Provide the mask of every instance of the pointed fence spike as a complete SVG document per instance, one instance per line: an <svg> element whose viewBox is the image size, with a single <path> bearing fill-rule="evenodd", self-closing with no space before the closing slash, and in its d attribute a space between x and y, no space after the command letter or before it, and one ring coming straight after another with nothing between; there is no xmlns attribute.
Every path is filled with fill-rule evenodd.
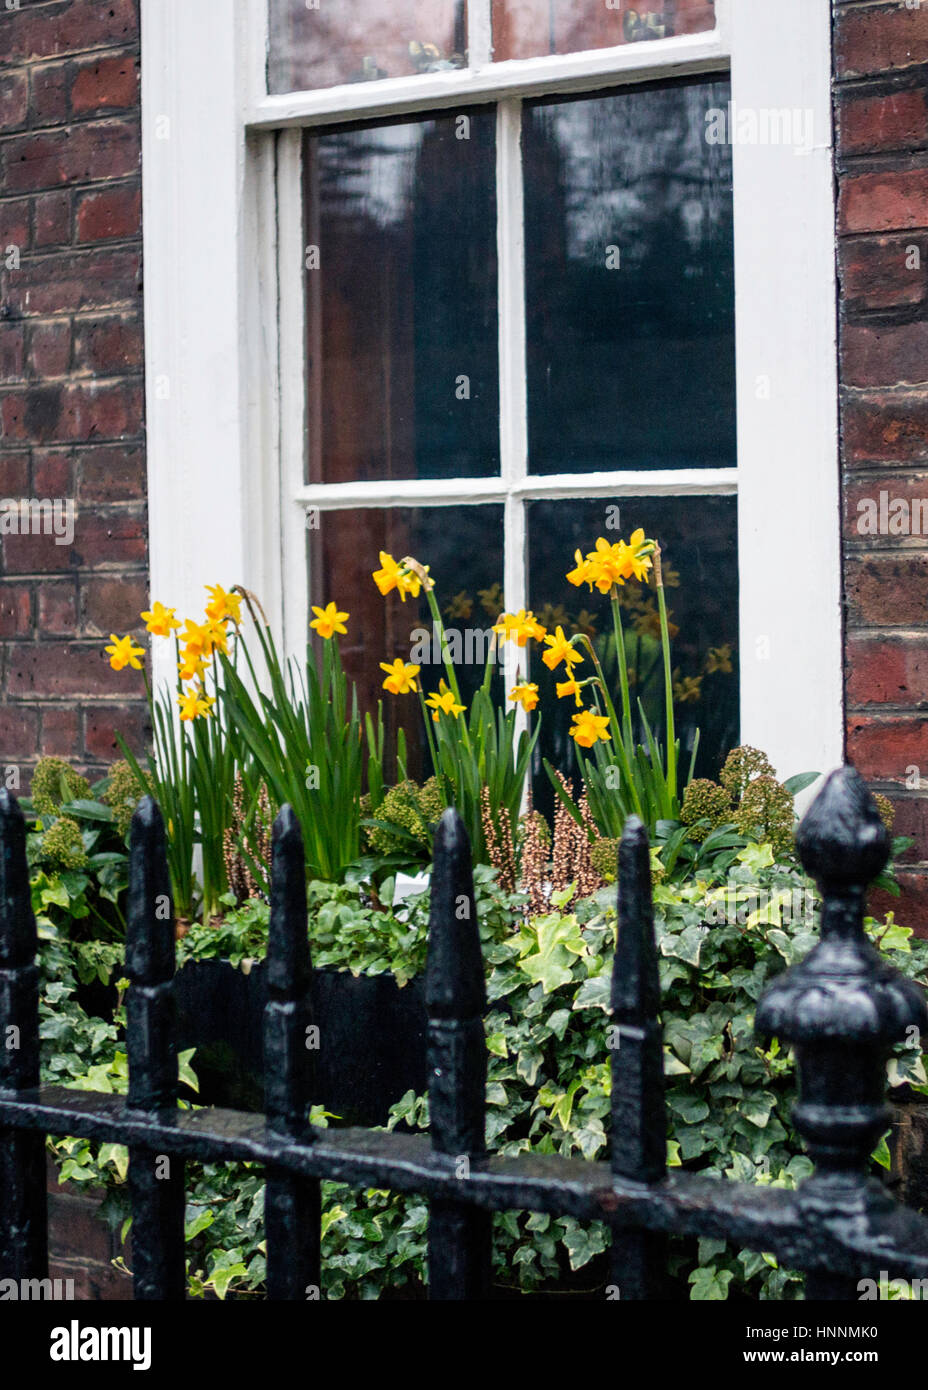
<svg viewBox="0 0 928 1390"><path fill-rule="evenodd" d="M31 905L24 816L15 796L4 788L0 790L0 1093L10 1096L31 1091L40 1085L40 1064L38 999L37 932ZM0 1127L0 1278L45 1279L48 1275L45 1135L41 1132Z"/></svg>
<svg viewBox="0 0 928 1390"><path fill-rule="evenodd" d="M647 832L639 817L627 819L620 843L618 859L618 928L611 989L612 1019L610 1034L612 1077L612 1115L611 1166L614 1178L621 1182L655 1183L666 1175L666 1111L664 1093L662 1029L658 1019L661 998L652 906L650 853ZM620 1298L636 1300L660 1298L666 1266L666 1245L663 1236L613 1225L612 1278Z"/></svg>
<svg viewBox="0 0 928 1390"><path fill-rule="evenodd" d="M819 884L822 896L820 940L803 960L775 978L763 993L756 1009L755 1026L759 1038L793 1044L798 1064L798 1100L792 1118L815 1164L815 1172L799 1189L799 1203L812 1218L856 1225L881 1209L885 1194L880 1184L868 1177L871 1152L892 1119L886 1100L885 1064L893 1044L907 1039L910 1029L923 1038L928 1027L925 998L921 987L888 964L867 937L863 926L867 886L886 864L892 841L863 778L852 766L832 771L801 823L796 838L801 863ZM808 1271L805 1298L853 1301L859 1297L859 1286L854 1276Z"/></svg>
<svg viewBox="0 0 928 1390"><path fill-rule="evenodd" d="M457 1175L466 1179L472 1166L484 1161L487 1060L482 1015L486 1007L486 989L474 894L469 840L462 819L452 807L444 810L434 836L425 999L429 1017L427 1050L431 1144L434 1152L453 1162ZM491 1214L464 1202L433 1200L430 1210L429 1239L429 1296L431 1300L472 1300L487 1297L491 1256Z"/></svg>
<svg viewBox="0 0 928 1390"><path fill-rule="evenodd" d="M134 813L130 829L128 908L126 943L126 973L130 982L126 1000L129 1081L126 1108L162 1119L177 1111L178 1073L174 987L175 933L165 828L160 809L151 796L145 796ZM183 1301L186 1285L184 1234L185 1189L183 1158L138 1143L129 1150L129 1182L132 1204L134 1298L138 1301Z"/></svg>
<svg viewBox="0 0 928 1390"><path fill-rule="evenodd" d="M271 911L266 965L268 992L264 1013L265 1114L268 1128L307 1143L313 1141L307 1115L313 1098L316 1039L313 1023L311 954L309 949L304 845L300 824L290 804L282 806L272 829ZM321 1268L321 1182L299 1177L284 1169L271 1167L267 1173L265 1208L268 1298L273 1301L301 1301L320 1296Z"/></svg>

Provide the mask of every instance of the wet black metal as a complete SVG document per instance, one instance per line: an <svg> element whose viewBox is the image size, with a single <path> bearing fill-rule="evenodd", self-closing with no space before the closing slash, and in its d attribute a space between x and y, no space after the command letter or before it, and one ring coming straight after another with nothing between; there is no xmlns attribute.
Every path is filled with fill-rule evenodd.
<svg viewBox="0 0 928 1390"><path fill-rule="evenodd" d="M26 859L26 832L24 818L15 798L5 789L0 789L0 1012L0 1097L14 1099L39 1085L38 967L36 963L37 941ZM45 1134L26 1131L0 1122L0 1272L15 1279L47 1277L47 1228L45 1182Z"/></svg>
<svg viewBox="0 0 928 1390"><path fill-rule="evenodd" d="M24 826L14 797L0 793L0 1277L43 1277L46 1260L43 1135L51 1132L126 1143L131 1153L137 1298L179 1298L183 1291L183 1160L248 1159L267 1167L268 1294L271 1298L315 1298L319 1282L319 1179L423 1194L431 1202L430 1249L431 1298L472 1299L486 1296L493 1211L533 1210L609 1222L615 1237L609 1298L660 1298L667 1234L709 1236L776 1255L783 1265L808 1271L808 1297L853 1298L860 1278L928 1278L928 1220L900 1205L866 1173L868 1153L885 1123L884 1062L892 1042L928 1025L922 992L888 967L862 933L864 887L886 860L886 837L871 798L855 771L833 773L800 829L800 853L824 891L822 940L804 961L774 982L757 1009L758 1032L795 1044L801 1078L796 1120L817 1168L797 1192L710 1179L679 1170L666 1173L659 992L647 839L641 823L629 821L620 850L619 929L612 992L613 1145L609 1164L550 1156L493 1157L485 1154L485 991L466 834L455 812L446 812L436 835L428 968L431 1136L356 1129L320 1130L306 1123L312 1093L311 986L300 831L288 807L275 825L266 1048L267 1096L264 1117L212 1108L179 1111L172 1023L173 930L161 818L152 802L143 802L133 824L128 942L130 1091L127 1098L38 1086L36 936L29 905ZM156 1177L156 1157L170 1160L169 1177Z"/></svg>
<svg viewBox="0 0 928 1390"><path fill-rule="evenodd" d="M306 1120L313 1098L313 1053L316 1048L311 997L312 969L308 938L304 849L301 829L291 807L285 805L274 823L272 839L272 889L267 964L268 1001L264 1010L265 1111L268 1130L288 1140L311 1144L314 1134ZM319 1180L302 1178L277 1165L268 1168L265 1199L268 1297L273 1300L306 1300L320 1297L320 1257L321 1201Z"/></svg>
<svg viewBox="0 0 928 1390"><path fill-rule="evenodd" d="M130 832L129 870L130 874L126 947L126 973L130 982L126 1001L129 1080L126 1109L153 1118L176 1112L178 1089L174 994L175 932L163 819L152 797L144 797L133 817ZM142 1144L129 1147L129 1181L132 1206L133 1288L136 1301L178 1301L184 1298L186 1283L184 1232L185 1195L183 1159L164 1147Z"/></svg>
<svg viewBox="0 0 928 1390"><path fill-rule="evenodd" d="M473 888L469 842L459 813L450 808L443 813L435 834L426 979L426 1002L429 1015L427 1050L430 1131L433 1152L449 1165L465 1188L474 1170L485 1162L485 1100L487 1065L482 1015L486 1007L485 981ZM471 1300L487 1297L491 1256L491 1221L488 1213L467 1203L437 1199L431 1203L429 1232L429 1286L431 1300Z"/></svg>
<svg viewBox="0 0 928 1390"><path fill-rule="evenodd" d="M610 1042L612 1081L612 1173L617 1180L643 1184L654 1184L666 1177L666 1117L661 1026L659 1020L661 997L652 907L650 854L646 829L636 816L627 821L619 851L618 935L612 973ZM637 1300L661 1297L666 1269L666 1244L662 1236L613 1223L611 1297Z"/></svg>

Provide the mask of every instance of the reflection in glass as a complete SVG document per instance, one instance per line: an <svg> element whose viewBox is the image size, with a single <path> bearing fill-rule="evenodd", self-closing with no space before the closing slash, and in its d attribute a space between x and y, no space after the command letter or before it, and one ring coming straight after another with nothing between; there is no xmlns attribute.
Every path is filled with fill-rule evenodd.
<svg viewBox="0 0 928 1390"><path fill-rule="evenodd" d="M731 90L726 80L653 85L583 100L527 103L524 109L523 146L525 193L527 342L530 468L533 473L735 465L734 313L731 148L706 142L707 111L725 107Z"/></svg>
<svg viewBox="0 0 928 1390"><path fill-rule="evenodd" d="M462 67L466 64L467 0L332 0L318 0L311 6L304 0L269 0L268 92L277 93L321 88L343 83L361 82Z"/></svg>
<svg viewBox="0 0 928 1390"><path fill-rule="evenodd" d="M313 482L493 475L499 467L495 156L495 116L491 107L462 113L306 134L303 153L307 235L308 479Z"/></svg>
<svg viewBox="0 0 928 1390"><path fill-rule="evenodd" d="M738 576L735 498L731 497L674 498L572 499L533 502L528 506L529 601L540 621L550 628L560 623L569 636L581 629L593 637L618 709L620 700L616 652L608 596L570 585L563 576L574 566L574 550L591 551L600 535L611 541L626 538L640 526L661 545L674 674L676 727L681 746L681 767L688 768L697 728L700 732L695 775L715 777L728 750L739 741L738 653ZM620 592L632 700L640 699L653 730L664 727L663 670L654 586L628 583ZM535 651L531 678L539 684L542 729L536 753L534 785L538 808L550 815L554 802L541 759L547 758L570 778L576 770L575 745L568 733L576 707L573 698L557 699L555 685L564 675L549 672ZM591 674L589 656L577 674Z"/></svg>
<svg viewBox="0 0 928 1390"><path fill-rule="evenodd" d="M468 703L482 680L490 629L502 608L503 508L494 504L467 506L324 511L313 514L319 528L307 532L310 603L321 607L334 598L350 614L347 637L340 638L343 663L349 676L357 681L361 710L376 710L377 701L383 698L389 748L394 746L397 729L404 728L410 753L409 773L418 780L431 774L423 739L420 704L416 695L392 696L382 689L384 674L378 663L426 655L435 659L420 663L422 686L427 694L437 690L443 672L437 643L430 642L432 622L424 594L401 601L395 590L382 598L370 575L380 567L378 553L384 550L398 560L409 554L428 567L436 585L435 595L451 641L457 642L461 658L455 664L463 700ZM422 644L415 656L410 655L416 642Z"/></svg>
<svg viewBox="0 0 928 1390"><path fill-rule="evenodd" d="M499 60L571 53L712 30L715 26L715 0L646 0L634 4L627 0L492 0L494 59Z"/></svg>

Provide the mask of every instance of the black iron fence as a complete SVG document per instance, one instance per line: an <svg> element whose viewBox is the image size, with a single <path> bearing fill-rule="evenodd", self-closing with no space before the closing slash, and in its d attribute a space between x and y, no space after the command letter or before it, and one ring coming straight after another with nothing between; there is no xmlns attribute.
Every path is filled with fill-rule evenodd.
<svg viewBox="0 0 928 1390"><path fill-rule="evenodd" d="M807 1298L855 1299L861 1277L928 1277L928 1220L895 1202L868 1170L869 1154L888 1124L884 1065L892 1045L928 1025L922 992L888 965L865 937L862 925L865 887L888 860L888 836L863 781L851 768L833 773L798 830L801 859L823 890L821 940L804 961L773 981L757 1009L757 1030L796 1047L801 1088L794 1118L817 1168L795 1192L667 1171L660 996L647 835L635 819L627 823L619 855L619 924L612 985L612 1137L609 1163L550 1156L494 1157L485 1146L484 977L466 833L456 812L446 811L436 832L427 966L430 1134L314 1129L306 1120L313 1096L311 983L302 835L291 808L283 808L274 827L265 1042L266 1102L263 1116L213 1108L179 1109L173 1014L174 928L161 815L150 798L141 803L132 824L126 969L129 1085L127 1097L39 1086L37 935L31 907L22 812L9 792L0 791L0 1277L47 1278L45 1134L72 1135L129 1145L135 1298L145 1300L182 1300L185 1286L184 1159L257 1161L266 1167L267 1293L272 1300L301 1300L318 1295L320 1280L320 1179L424 1194L430 1203L429 1290L431 1299L476 1300L488 1294L493 1210L525 1209L610 1223L613 1269L606 1298L646 1299L663 1297L668 1234L710 1236L777 1256L781 1263L807 1272Z"/></svg>

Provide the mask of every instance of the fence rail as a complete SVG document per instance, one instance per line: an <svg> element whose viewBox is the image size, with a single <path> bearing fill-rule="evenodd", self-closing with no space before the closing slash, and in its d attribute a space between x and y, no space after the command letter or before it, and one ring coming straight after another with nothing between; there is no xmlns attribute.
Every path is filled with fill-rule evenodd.
<svg viewBox="0 0 928 1390"><path fill-rule="evenodd" d="M807 1298L854 1299L862 1277L928 1277L928 1220L895 1202L880 1182L868 1176L869 1153L888 1124L884 1064L893 1043L928 1025L922 991L888 965L864 936L864 890L888 859L888 836L864 782L851 768L833 772L798 830L799 852L823 891L821 939L805 960L774 980L757 1006L757 1032L795 1045L801 1095L793 1117L817 1166L796 1191L711 1179L681 1170L667 1173L659 974L652 913L648 840L641 822L630 818L619 848L618 926L612 985L612 1137L609 1163L531 1154L506 1159L486 1153L485 1137L484 977L466 831L454 810L445 811L435 835L427 971L430 1134L355 1129L319 1130L307 1122L312 1099L312 986L302 834L291 809L284 806L274 826L265 1031L265 1113L178 1108L173 986L174 931L162 817L147 797L132 820L126 961L129 1088L125 1097L39 1086L37 934L30 903L24 817L12 794L0 790L0 1278L48 1277L44 1146L46 1133L127 1144L133 1219L134 1294L139 1300L181 1300L185 1289L184 1160L253 1160L266 1166L267 1295L274 1300L302 1300L320 1286L320 1179L420 1193L430 1201L429 1292L432 1299L473 1301L489 1293L492 1211L526 1209L607 1222L613 1231L610 1298L649 1299L665 1297L666 1239L671 1234L711 1236L777 1256L781 1263L807 1272Z"/></svg>

